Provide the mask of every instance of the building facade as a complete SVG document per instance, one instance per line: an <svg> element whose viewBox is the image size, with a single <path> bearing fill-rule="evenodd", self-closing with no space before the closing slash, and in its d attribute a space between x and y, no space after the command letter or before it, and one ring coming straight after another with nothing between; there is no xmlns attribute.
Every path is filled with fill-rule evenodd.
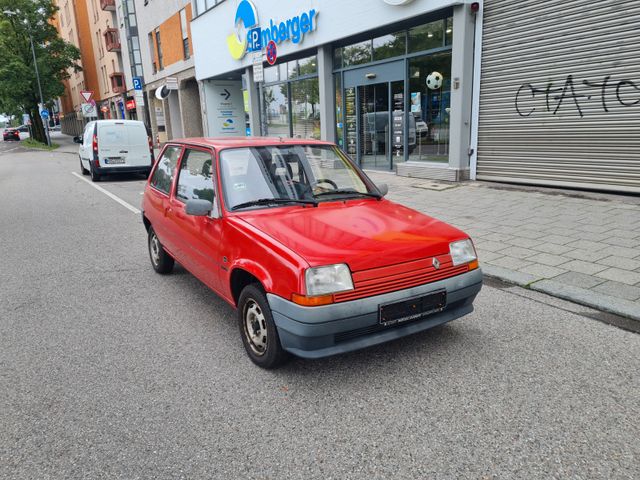
<svg viewBox="0 0 640 480"><path fill-rule="evenodd" d="M445 0L375 0L369 1L309 0L273 3L265 0L213 2L198 0L194 2L195 15L192 24L197 79L202 81L204 130L210 136L255 134L332 140L339 144L363 167L393 171L401 175L450 180L468 179L474 42L476 14L470 2Z"/></svg>
<svg viewBox="0 0 640 480"><path fill-rule="evenodd" d="M478 179L564 187L640 193L640 3L636 1L596 0L550 0L543 2L513 2L509 0L492 0L485 3L482 39L482 56L478 119L477 156L473 162Z"/></svg>
<svg viewBox="0 0 640 480"><path fill-rule="evenodd" d="M200 88L195 78L193 43L191 33L192 5L189 0L179 0L168 2L161 0L134 0L137 17L140 51L144 73L144 89L146 96L151 130L155 142L162 143L174 138L203 136L202 124Z"/></svg>

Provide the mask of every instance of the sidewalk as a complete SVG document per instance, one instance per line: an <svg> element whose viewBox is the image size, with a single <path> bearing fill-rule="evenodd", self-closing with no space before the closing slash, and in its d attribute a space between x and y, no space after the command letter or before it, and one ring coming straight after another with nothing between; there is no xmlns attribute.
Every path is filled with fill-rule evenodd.
<svg viewBox="0 0 640 480"><path fill-rule="evenodd" d="M450 184L367 171L374 182L389 184L388 198L440 219L462 229L472 237L477 249L482 269L486 275L588 306L640 321L640 197L514 186L479 182Z"/></svg>

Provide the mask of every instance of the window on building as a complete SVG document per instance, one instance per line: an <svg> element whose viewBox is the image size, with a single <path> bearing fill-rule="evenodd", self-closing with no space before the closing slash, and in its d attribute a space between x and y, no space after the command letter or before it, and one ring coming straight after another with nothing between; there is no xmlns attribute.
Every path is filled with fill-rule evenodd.
<svg viewBox="0 0 640 480"><path fill-rule="evenodd" d="M265 135L311 139L319 139L321 123L319 109L319 84L317 74L317 56L313 56L288 62L265 69L265 85L262 90L264 129Z"/></svg>
<svg viewBox="0 0 640 480"><path fill-rule="evenodd" d="M189 38L188 31L188 26L187 22L186 9L181 9L180 12L181 29L182 35L183 53L183 57L186 61L186 59L190 58Z"/></svg>
<svg viewBox="0 0 640 480"><path fill-rule="evenodd" d="M157 66L158 70L162 70L164 68L163 63L163 56L161 40L160 35L160 30L156 28L155 33L157 57L157 58L158 65Z"/></svg>

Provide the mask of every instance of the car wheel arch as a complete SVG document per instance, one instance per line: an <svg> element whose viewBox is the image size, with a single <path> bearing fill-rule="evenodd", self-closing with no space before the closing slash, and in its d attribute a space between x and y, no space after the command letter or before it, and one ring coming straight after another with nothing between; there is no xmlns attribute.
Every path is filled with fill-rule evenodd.
<svg viewBox="0 0 640 480"><path fill-rule="evenodd" d="M264 272L259 272L252 268L246 266L233 268L230 274L230 289L233 300L235 306L237 306L242 291L249 285L254 284L259 286L264 292L268 292L268 287L271 283L269 278L264 276ZM267 280L266 282L260 279L262 278Z"/></svg>
<svg viewBox="0 0 640 480"><path fill-rule="evenodd" d="M148 232L151 226L151 222L149 220L146 216L147 215L143 215L143 223L146 231Z"/></svg>

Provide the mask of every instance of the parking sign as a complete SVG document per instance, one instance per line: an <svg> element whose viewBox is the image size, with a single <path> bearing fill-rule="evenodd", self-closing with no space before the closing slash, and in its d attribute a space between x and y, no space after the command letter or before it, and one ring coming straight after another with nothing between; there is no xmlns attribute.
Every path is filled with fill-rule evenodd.
<svg viewBox="0 0 640 480"><path fill-rule="evenodd" d="M134 90L141 90L143 89L141 77L133 77L133 84Z"/></svg>

